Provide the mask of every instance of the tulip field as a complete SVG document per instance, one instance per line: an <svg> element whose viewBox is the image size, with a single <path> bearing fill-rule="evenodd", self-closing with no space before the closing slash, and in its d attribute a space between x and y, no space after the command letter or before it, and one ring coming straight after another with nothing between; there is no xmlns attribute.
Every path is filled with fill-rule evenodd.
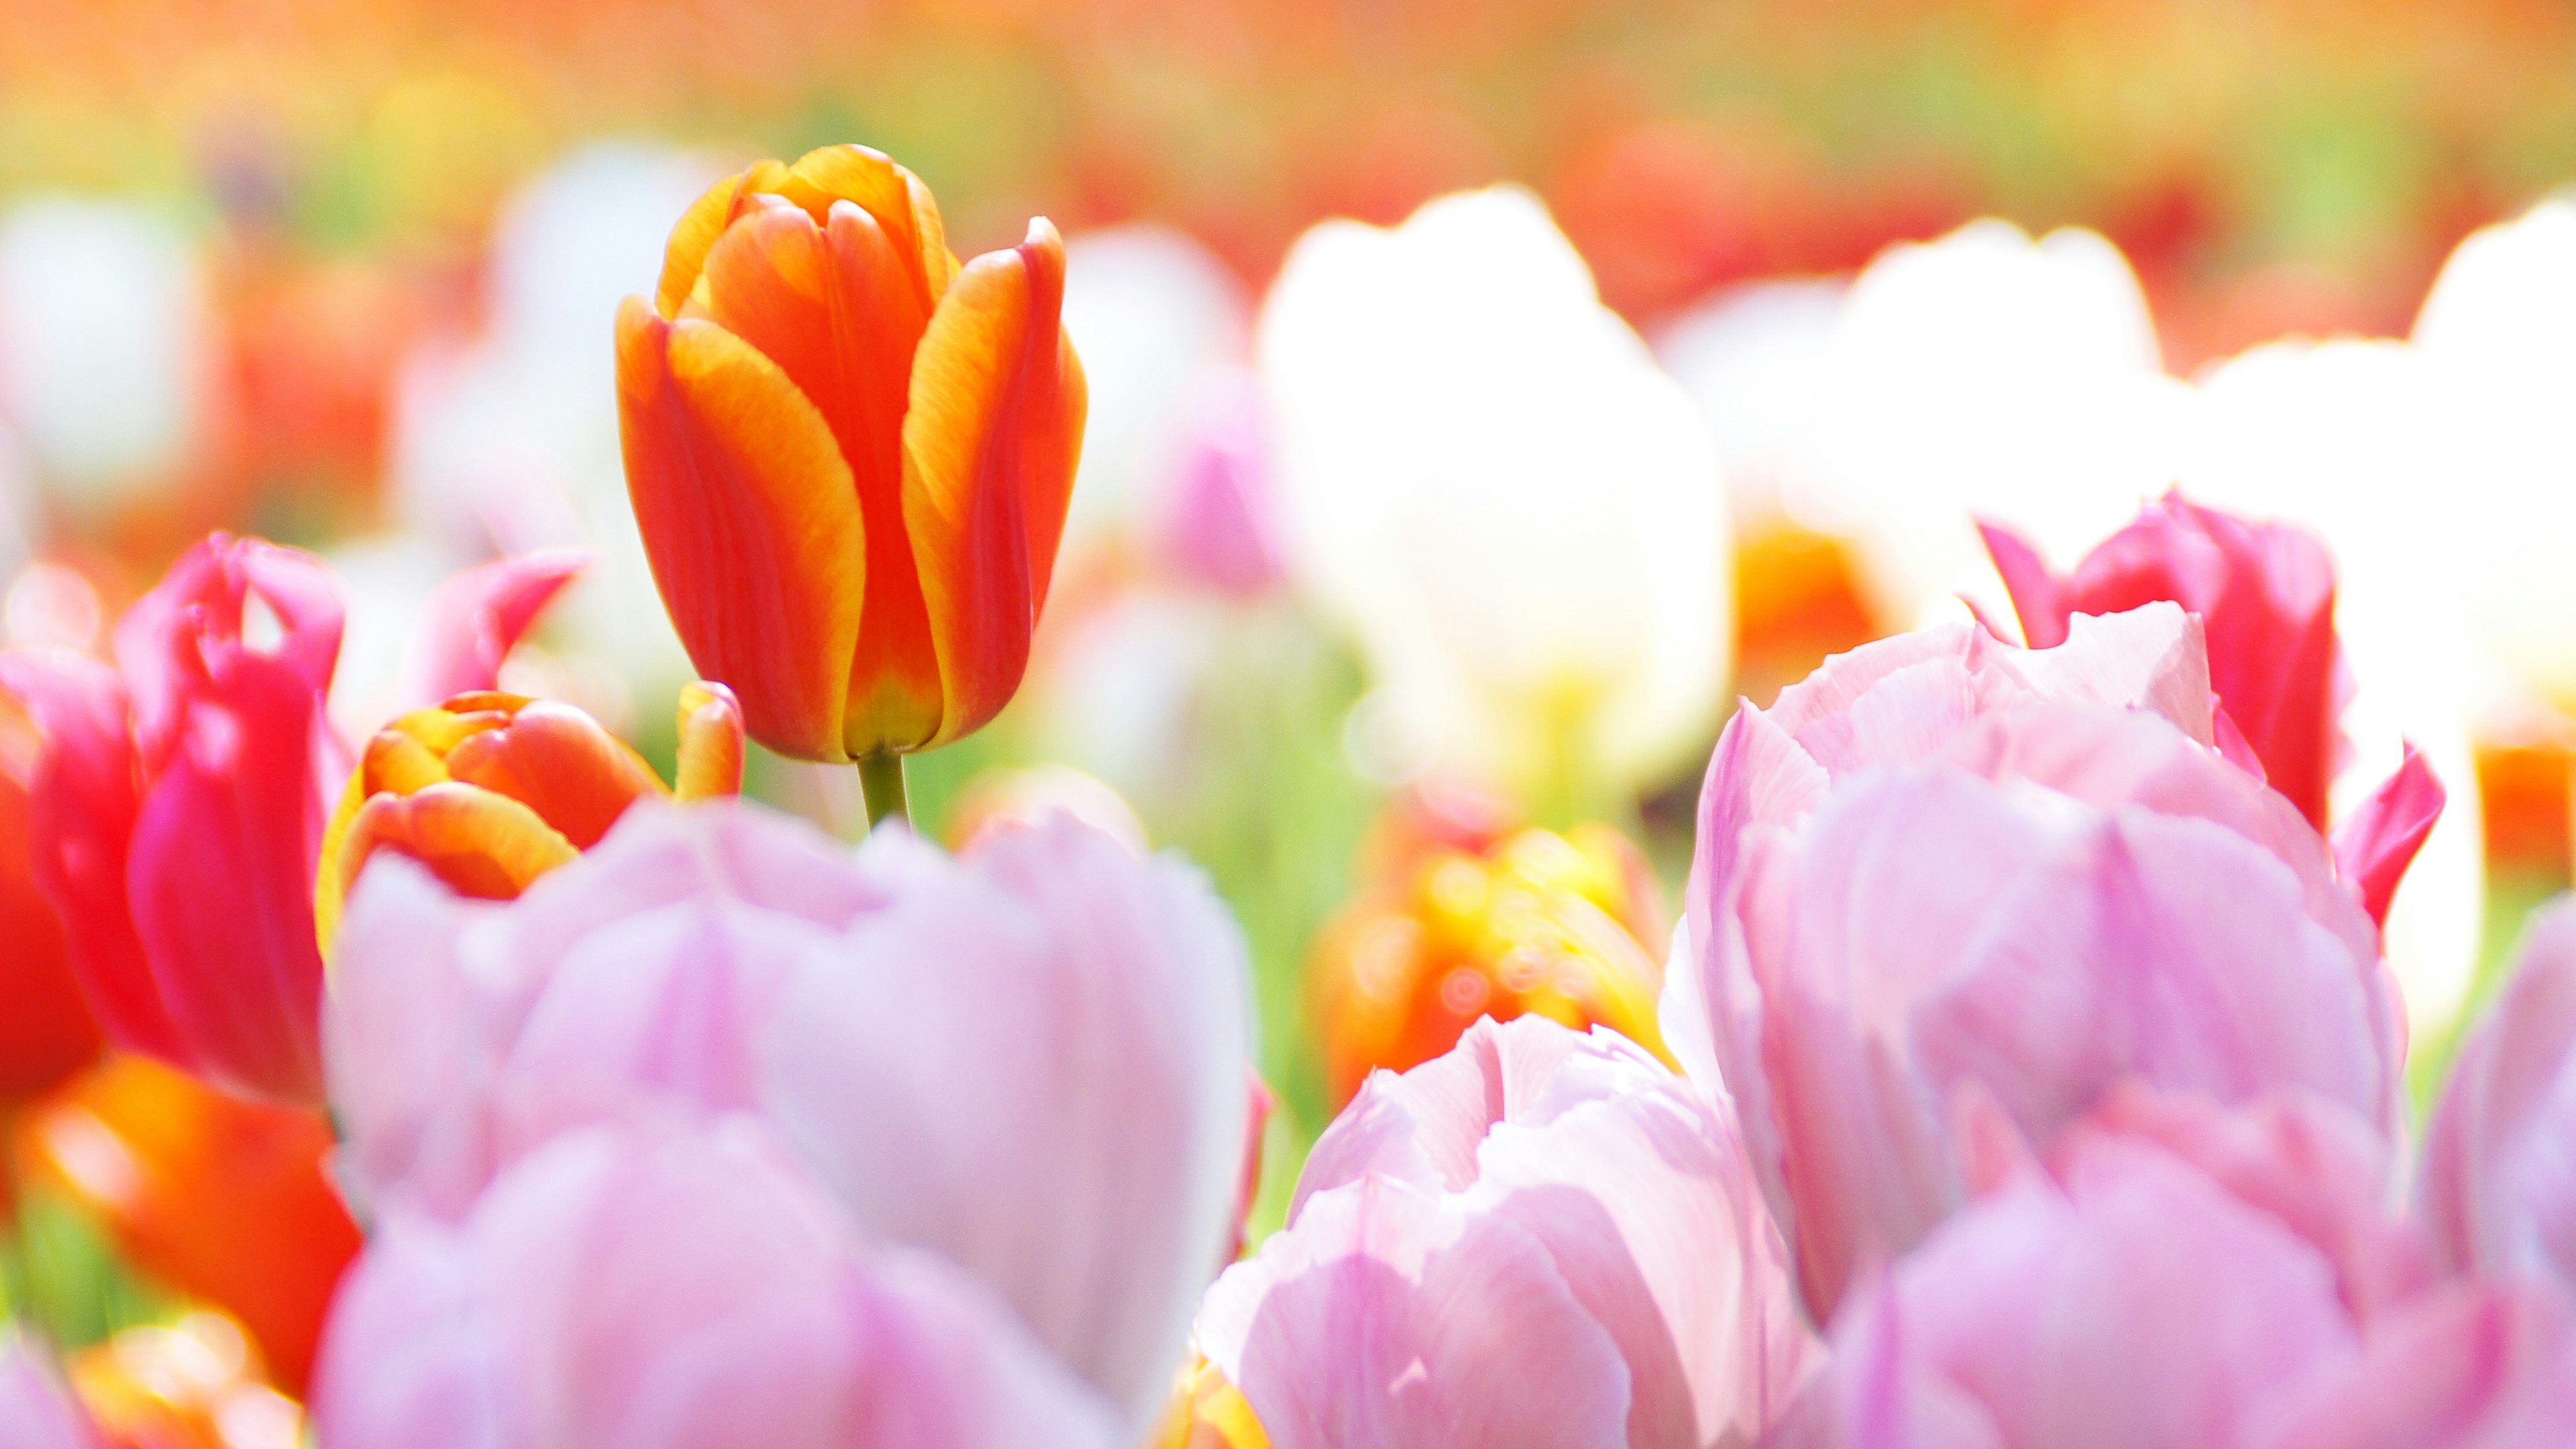
<svg viewBox="0 0 2576 1449"><path fill-rule="evenodd" d="M22 0L0 28L0 1449L2576 1449L2576 11L2542 1L1606 0L337 3Z"/></svg>

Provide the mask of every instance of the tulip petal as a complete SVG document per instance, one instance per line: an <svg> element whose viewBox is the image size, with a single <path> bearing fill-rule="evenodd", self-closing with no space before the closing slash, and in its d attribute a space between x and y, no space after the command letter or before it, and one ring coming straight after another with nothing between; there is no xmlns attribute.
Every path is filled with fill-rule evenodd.
<svg viewBox="0 0 2576 1449"><path fill-rule="evenodd" d="M2411 742L2405 745L2399 768L2375 790L2359 811L2336 828L2332 840L2338 873L2356 890L2373 922L2384 925L2390 902L2406 871L2437 822L2446 801L2445 789Z"/></svg>
<svg viewBox="0 0 2576 1449"><path fill-rule="evenodd" d="M328 728L308 678L286 661L243 651L187 696L173 755L143 799L125 868L135 927L169 1017L192 1050L179 1064L235 1090L306 1104L321 1101L318 1017L322 968L312 920L313 868L325 826L311 766L316 737Z"/></svg>
<svg viewBox="0 0 2576 1449"><path fill-rule="evenodd" d="M1404 1183L1371 1177L1313 1198L1290 1230L1274 1236L1256 1257L1229 1269L1208 1294L1197 1328L1204 1352L1246 1398L1276 1449L1438 1445L1446 1449L1508 1449L1625 1444L1629 1377L1612 1337L1586 1312L1537 1241L1504 1217L1475 1213Z"/></svg>
<svg viewBox="0 0 2576 1449"><path fill-rule="evenodd" d="M683 687L678 708L678 743L673 795L683 802L739 795L742 783L745 751L744 728L740 706L732 691L723 685L700 680Z"/></svg>
<svg viewBox="0 0 2576 1449"><path fill-rule="evenodd" d="M523 708L507 726L470 735L448 753L445 770L455 780L501 794L526 805L577 849L586 850L596 843L636 799L666 793L648 763L578 708L539 700Z"/></svg>
<svg viewBox="0 0 2576 1449"><path fill-rule="evenodd" d="M96 1430L37 1342L14 1326L0 1327L0 1425L7 1425L10 1449L95 1449L101 1442Z"/></svg>
<svg viewBox="0 0 2576 1449"><path fill-rule="evenodd" d="M842 738L849 672L859 635L865 579L865 531L855 481L822 416L776 364L734 335L705 320L663 321L632 300L619 314L618 369L624 451L630 490L657 583L677 629L701 675L736 687L751 735L784 754L826 761L846 758Z"/></svg>
<svg viewBox="0 0 2576 1449"><path fill-rule="evenodd" d="M1976 521L1979 534L2012 602L2027 648L2051 648L2065 641L2067 620L2071 610L2060 596L2061 582L2048 568L2034 547L2007 527L1981 518Z"/></svg>
<svg viewBox="0 0 2576 1449"><path fill-rule="evenodd" d="M664 265L658 281L653 308L665 321L677 318L697 283L709 251L734 219L747 197L784 174L776 162L766 162L718 181L692 203L675 226L667 244Z"/></svg>
<svg viewBox="0 0 2576 1449"><path fill-rule="evenodd" d="M853 144L822 147L803 155L790 169L792 180L779 190L822 223L836 200L849 200L867 211L906 259L905 270L914 280L921 309L925 315L936 305L959 269L955 258L947 249L942 219L930 190L910 171L874 149Z"/></svg>
<svg viewBox="0 0 2576 1449"><path fill-rule="evenodd" d="M423 864L459 893L481 899L514 899L537 877L578 857L579 851L533 810L514 799L463 783L444 783L407 796L379 795L368 800L351 824L342 847L342 878L355 883L370 854L389 845Z"/></svg>
<svg viewBox="0 0 2576 1449"><path fill-rule="evenodd" d="M902 510L903 466L902 431L914 354L929 316L914 278L878 220L856 203L832 202L824 226L793 205L774 203L744 214L707 256L705 316L770 359L823 415L856 481L867 549L863 625L850 675L846 749L853 755L918 746L937 731L941 706L939 667Z"/></svg>
<svg viewBox="0 0 2576 1449"><path fill-rule="evenodd" d="M442 583L427 602L427 613L410 665L410 681L404 697L414 705L428 705L461 693L494 689L501 664L544 607L587 567L592 556L580 550L546 550L495 560L458 574Z"/></svg>
<svg viewBox="0 0 2576 1449"><path fill-rule="evenodd" d="M915 360L903 433L905 453L904 515L914 546L944 686L945 708L933 746L961 737L987 722L1015 692L1026 664L1029 640L1047 591L1080 449L1086 398L1081 367L1061 327L1063 243L1042 217L1018 249L979 256L962 270L930 321Z"/></svg>
<svg viewBox="0 0 2576 1449"><path fill-rule="evenodd" d="M161 1000L133 925L124 866L140 804L126 690L114 669L70 653L0 653L0 687L21 699L46 741L31 788L31 872L63 921L82 988L110 1038L127 1047L179 1063L189 1058Z"/></svg>

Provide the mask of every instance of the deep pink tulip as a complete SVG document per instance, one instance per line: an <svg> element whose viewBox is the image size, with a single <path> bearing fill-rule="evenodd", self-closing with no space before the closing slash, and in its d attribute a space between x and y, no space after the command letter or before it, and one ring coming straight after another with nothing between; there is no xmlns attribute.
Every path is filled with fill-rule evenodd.
<svg viewBox="0 0 2576 1449"><path fill-rule="evenodd" d="M870 1245L744 1118L711 1132L586 1130L560 1135L507 1170L459 1223L401 1210L388 1215L341 1291L317 1373L312 1409L319 1441L336 1449L1053 1449L1125 1449L1109 1406L1042 1351L982 1285L930 1255Z"/></svg>
<svg viewBox="0 0 2576 1449"><path fill-rule="evenodd" d="M94 1426L62 1382L49 1358L38 1345L7 1325L0 1325L0 1445L8 1449L98 1449L100 1441Z"/></svg>
<svg viewBox="0 0 2576 1449"><path fill-rule="evenodd" d="M2377 956L2377 933L2316 835L2285 799L2218 755L2195 620L2165 604L2076 622L2065 646L2026 653L1966 628L1891 639L1834 660L1768 710L1742 709L1721 740L1705 787L1687 916L1663 1005L1666 1036L1690 1070L1733 1091L1756 1170L1794 1249L1804 1300L1821 1321L1856 1273L1910 1248L1963 1202L1968 1186L1953 1135L1965 1112L1989 1110L2040 1151L2124 1077L2237 1103L2274 1089L2305 1089L2387 1133L2395 1123L2399 1050L2393 989Z"/></svg>
<svg viewBox="0 0 2576 1449"><path fill-rule="evenodd" d="M2273 787L2286 795L2317 830L2327 830L2328 795L2344 746L2337 717L2351 690L2334 627L2335 581L2331 561L2319 540L2293 525L2255 522L2188 503L2176 491L2143 509L2137 520L2096 547L2065 576L2054 575L2032 546L1999 524L1979 523L1988 551L2011 597L2024 637L2036 649L2065 642L2073 616L2117 614L2156 601L2172 601L2204 620L2210 685L2225 713L2219 728L2231 746L2241 740ZM2427 837L2443 803L2441 788L2410 747L2399 770L2335 837L2337 857L2375 920L2383 919L2397 880Z"/></svg>
<svg viewBox="0 0 2576 1449"><path fill-rule="evenodd" d="M507 905L463 901L407 868L364 877L338 944L327 1034L334 1104L349 1136L352 1176L363 1197L453 1216L501 1166L570 1126L597 1121L701 1120L728 1110L764 1115L871 1235L937 1251L993 1286L1055 1355L1108 1394L1139 1432L1162 1404L1196 1304L1239 1221L1249 1062L1241 941L1200 876L1069 819L997 831L959 860L898 831L879 832L856 857L797 822L753 807L709 804L685 810L633 809L598 846Z"/></svg>
<svg viewBox="0 0 2576 1449"><path fill-rule="evenodd" d="M64 651L0 654L0 686L24 699L46 742L33 785L35 873L68 929L76 971L105 1031L120 1046L157 1057L233 1091L300 1103L319 1103L322 1086L317 1036L322 967L313 924L314 868L329 810L351 762L323 713L343 634L340 592L323 563L299 551L217 533L194 547L118 623L114 667ZM445 594L426 638L439 683L487 678L535 606L570 574L560 556L488 566Z"/></svg>
<svg viewBox="0 0 2576 1449"><path fill-rule="evenodd" d="M2423 1214L2450 1266L2461 1271L2538 1276L2576 1293L2576 901L2563 900L2534 917L2519 951L2513 977L2459 1054L2429 1130L2420 1184Z"/></svg>
<svg viewBox="0 0 2576 1449"><path fill-rule="evenodd" d="M1790 1290L1784 1248L1762 1205L1724 1110L1635 1045L1603 1030L1584 1037L1541 1017L1474 1025L1450 1054L1400 1075L1378 1072L1316 1145L1300 1180L1289 1226L1211 1289L1197 1327L1202 1352L1247 1398L1276 1449L1403 1449L1407 1446L1628 1445L1633 1449L1749 1443L1786 1405L1815 1358Z"/></svg>

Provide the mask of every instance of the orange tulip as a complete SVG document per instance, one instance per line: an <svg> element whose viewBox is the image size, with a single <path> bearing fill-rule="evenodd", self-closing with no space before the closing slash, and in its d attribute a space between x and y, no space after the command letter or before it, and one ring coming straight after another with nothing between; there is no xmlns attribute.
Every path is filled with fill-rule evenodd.
<svg viewBox="0 0 2576 1449"><path fill-rule="evenodd" d="M127 1258L175 1291L226 1310L248 1330L275 1382L295 1392L308 1374L330 1296L361 1240L327 1173L333 1134L319 1111L249 1102L143 1057L114 1055L36 1107L21 1124L17 1152L30 1177L93 1211Z"/></svg>
<svg viewBox="0 0 2576 1449"><path fill-rule="evenodd" d="M1443 839L1399 806L1396 819L1380 823L1380 839L1394 844L1372 872L1382 884L1337 915L1319 939L1311 980L1322 1024L1327 1074L1336 1104L1349 1100L1372 1069L1404 1070L1444 1054L1477 1019L1539 1014L1578 1029L1604 1025L1663 1055L1655 1010L1661 979L1653 951L1664 931L1655 884L1644 860L1626 839L1607 825L1583 825L1562 836L1538 828Z"/></svg>
<svg viewBox="0 0 2576 1449"><path fill-rule="evenodd" d="M678 222L653 305L631 297L619 317L617 347L624 453L632 501L663 600L699 672L736 688L751 736L787 756L837 762L937 747L983 726L1018 688L1062 531L1085 415L1084 375L1059 323L1065 257L1057 232L1040 217L1021 246L960 263L948 250L935 201L920 180L876 151L842 145L810 152L792 166L765 160L710 190Z"/></svg>
<svg viewBox="0 0 2576 1449"><path fill-rule="evenodd" d="M489 691L455 695L439 706L404 714L370 739L324 837L316 882L315 925L327 949L348 889L374 851L391 848L421 863L461 895L512 900L537 877L595 845L634 801L650 796L692 800L739 793L743 760L743 729L739 707L725 686L698 683L682 691L677 791L667 788L649 764L585 713L569 705Z"/></svg>
<svg viewBox="0 0 2576 1449"><path fill-rule="evenodd" d="M111 1449L288 1449L300 1442L303 1415L297 1403L263 1382L240 1326L225 1315L197 1310L171 1324L135 1327L71 1356L66 1365L70 1385Z"/></svg>

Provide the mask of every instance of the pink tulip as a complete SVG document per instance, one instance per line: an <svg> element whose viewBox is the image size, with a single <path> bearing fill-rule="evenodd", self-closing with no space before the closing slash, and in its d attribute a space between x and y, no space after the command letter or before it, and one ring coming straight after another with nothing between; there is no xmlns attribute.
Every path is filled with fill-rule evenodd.
<svg viewBox="0 0 2576 1449"><path fill-rule="evenodd" d="M2076 1444L2131 1449L2251 1449L2263 1443L2288 1388L2356 1365L2361 1348L2328 1259L2278 1221L2230 1194L2187 1163L2135 1138L2104 1136L2049 1175L2027 1173L1959 1215L1886 1273L1861 1283L1835 1328L1833 1365L1779 1441L1783 1449L2053 1449Z"/></svg>
<svg viewBox="0 0 2576 1449"><path fill-rule="evenodd" d="M1786 1259L1722 1109L1632 1043L1603 1030L1584 1037L1541 1017L1478 1023L1449 1054L1400 1076L1379 1071L1317 1144L1300 1180L1289 1226L1211 1289L1197 1326L1201 1350L1247 1398L1276 1449L1401 1449L1405 1446L1628 1445L1636 1449L1749 1443L1788 1402L1814 1357L1789 1289Z"/></svg>
<svg viewBox="0 0 2576 1449"><path fill-rule="evenodd" d="M2287 796L2318 831L2327 829L2328 794L2343 746L2337 715L2351 690L2334 627L2335 578L2325 549L2313 536L2289 524L2253 522L2186 502L2176 492L2145 508L2136 521L2095 548L2066 576L2056 576L2028 543L1998 524L1979 525L2030 646L2047 649L2066 641L2074 616L2115 614L2157 601L2175 602L2204 621L2210 684L2225 713L2219 731L2249 751L2272 786ZM2337 860L2375 920L2383 920L2397 881L2429 833L2444 801L2441 788L2410 747L2399 770L2336 835Z"/></svg>
<svg viewBox="0 0 2576 1449"><path fill-rule="evenodd" d="M335 1449L771 1449L1124 1449L1109 1407L1048 1357L978 1283L926 1254L872 1246L743 1119L710 1133L587 1131L561 1135L505 1172L460 1223L404 1212L389 1215L342 1289L317 1373L312 1409L319 1440Z"/></svg>
<svg viewBox="0 0 2576 1449"><path fill-rule="evenodd" d="M1766 710L1741 710L1720 742L1704 791L1688 913L1664 1001L1665 1035L1691 1070L1733 1092L1757 1173L1795 1251L1804 1300L1821 1321L1856 1273L1912 1247L1963 1202L1968 1187L1952 1136L1964 1113L1988 1109L2040 1150L2124 1077L2238 1103L2273 1089L2305 1089L2388 1133L2395 1121L2399 1043L2376 931L2314 833L2284 798L2218 756L2194 621L2166 604L2076 622L2065 646L2024 653L1967 629L1906 636L1843 655Z"/></svg>
<svg viewBox="0 0 2576 1449"><path fill-rule="evenodd" d="M2277 1413L2278 1429L2260 1439L2260 1449L2551 1449L2576 1437L2576 1316L2561 1296L2538 1284L2457 1284L2446 1286L2369 1333L2360 1361L2288 1395Z"/></svg>
<svg viewBox="0 0 2576 1449"><path fill-rule="evenodd" d="M1257 384L1249 376L1229 375L1199 400L1163 522L1163 550L1172 569L1179 577L1224 594L1250 599L1278 588L1285 575L1284 549L1267 458Z"/></svg>
<svg viewBox="0 0 2576 1449"><path fill-rule="evenodd" d="M0 1325L0 1449L96 1449L100 1442L95 1428L63 1384L41 1347L14 1330Z"/></svg>
<svg viewBox="0 0 2576 1449"><path fill-rule="evenodd" d="M462 900L403 868L363 877L337 950L327 1035L333 1091L361 1195L453 1216L502 1165L586 1121L698 1121L728 1110L765 1115L870 1234L936 1251L993 1286L1055 1355L1108 1394L1142 1433L1184 1352L1188 1321L1239 1220L1249 1054L1240 939L1199 876L1069 819L999 831L958 860L897 831L881 832L853 859L806 827L752 806L633 810L598 846L506 906Z"/></svg>
<svg viewBox="0 0 2576 1449"><path fill-rule="evenodd" d="M2456 1270L2540 1277L2576 1293L2576 901L2561 901L2534 917L2518 954L2513 976L2483 1022L2462 1047L2429 1129L2420 1186L2423 1214L2448 1264Z"/></svg>
<svg viewBox="0 0 2576 1449"><path fill-rule="evenodd" d="M83 988L111 1039L239 1092L306 1104L321 1100L317 1012L323 971L313 924L314 867L329 809L351 762L323 715L343 632L339 590L320 561L294 550L217 533L190 550L117 626L114 667L62 651L0 654L0 687L24 698L46 741L33 786L35 873L65 923ZM563 581L559 558L492 565L447 600L429 647L442 683L487 677L539 598ZM470 634L473 647L442 644L444 631ZM498 618L477 600L504 600Z"/></svg>

